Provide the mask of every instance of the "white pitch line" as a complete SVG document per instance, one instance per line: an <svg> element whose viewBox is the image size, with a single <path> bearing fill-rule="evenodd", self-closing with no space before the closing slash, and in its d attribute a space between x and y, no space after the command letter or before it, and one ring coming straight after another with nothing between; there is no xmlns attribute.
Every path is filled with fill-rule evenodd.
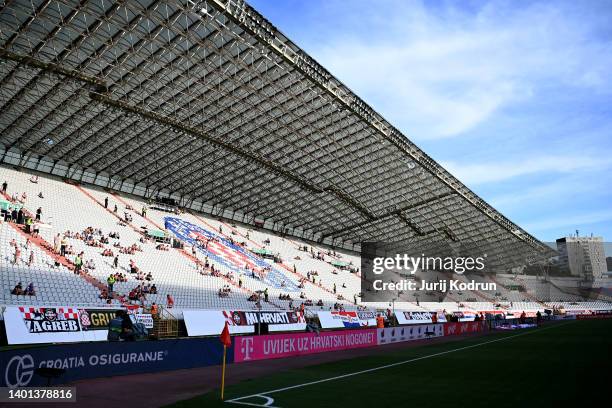
<svg viewBox="0 0 612 408"><path fill-rule="evenodd" d="M565 325L571 322L569 322L533 330L518 334L484 342L449 350L432 354L381 366L346 374L295 385L250 395L227 400L224 402L263 407L271 407L268 405L241 402L240 400L256 397L266 398L266 395L322 383L341 379L376 371L434 357L485 345L518 337L543 331L548 329Z"/></svg>

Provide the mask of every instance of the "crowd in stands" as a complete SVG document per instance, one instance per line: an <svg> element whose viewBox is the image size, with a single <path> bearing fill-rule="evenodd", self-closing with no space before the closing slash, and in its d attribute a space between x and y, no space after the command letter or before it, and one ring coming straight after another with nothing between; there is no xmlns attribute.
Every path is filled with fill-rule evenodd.
<svg viewBox="0 0 612 408"><path fill-rule="evenodd" d="M66 231L49 235L49 248L59 256L55 258L79 275L100 280L105 288L99 292L102 299L115 299L126 302L143 302L149 294L157 294L156 280L162 293L166 293L165 285L167 277L158 272L153 262L143 261L143 250L155 257L174 256L150 251L180 251L189 258L189 264L182 270L196 270L199 274L176 283L176 287L187 287L196 281L199 289L189 287L184 297L180 291L180 308L199 305L199 294L209 291L214 298L224 298L218 305L226 305L233 301L246 306L245 296L251 302L269 302L268 285L271 291L273 306L286 307L284 303L275 300L300 303L300 309L304 306L338 310L350 307L366 309L359 305L355 280L351 281L346 271L358 271L352 266L351 255L338 254L334 249L322 249L296 242L282 254L297 262L284 264L282 268L274 268L275 274L269 275L273 267L249 261L245 264L228 267L225 261L215 265L204 253L210 253L214 261L234 246L246 246L241 237L251 240L250 230L256 245L270 246L265 256L282 248L277 237L251 229L241 233L235 226L224 232L221 222L218 227L209 225L213 234L198 236L191 248L185 251L170 244L169 234L163 240L147 234L147 229L159 221L158 214L144 205L137 210L124 199L125 213L102 194L99 204L112 214L110 223L97 225L94 217L89 226L68 223L60 229ZM30 234L25 244L17 244L14 239L6 254L6 259L16 265L35 265L39 255L30 247L34 245L45 246L37 234L46 218L59 220L52 206L36 199L36 192L46 183L33 176L30 182L37 184L35 191L29 190L30 197L24 192L15 192L9 197L12 204L9 211L4 211L4 220L21 225L20 229ZM23 289L20 282L11 292L33 296L33 283ZM138 233L137 237L115 226L117 218L120 226L129 226ZM10 280L6 293L18 279L28 283L31 278L19 276ZM133 220L150 217L148 226L135 225ZM168 294L165 301L170 308L174 305L174 298ZM36 280L40 292L45 292L41 278ZM297 281L298 290L290 292L291 283ZM159 298L150 296L148 303L153 299L162 304L163 294ZM214 236L215 227L225 237ZM130 257L129 265L124 272L125 259ZM2 186L5 194L9 186L5 181ZM470 306L460 302L457 308L465 308ZM282 260L278 251L274 261ZM296 274L297 278L287 275L287 271ZM242 289L233 293L232 286ZM28 209L22 206L26 203L32 204ZM188 261L183 260L179 265L186 265ZM344 258L347 262L333 262ZM129 285L115 285L126 281ZM345 296L353 302L344 302ZM108 259L96 258L99 254ZM477 299L468 296L467 301ZM50 192L45 189L45 194L51 196ZM44 197L41 191L38 197Z"/></svg>
<svg viewBox="0 0 612 408"><path fill-rule="evenodd" d="M231 292L231 289L229 285L224 285L223 287L219 289L218 294L219 297L228 297Z"/></svg>
<svg viewBox="0 0 612 408"><path fill-rule="evenodd" d="M74 231L68 230L54 235L52 243L48 244L43 241L39 244L61 257L65 258L73 264L75 274L85 274L96 269L94 258L85 259L84 251L77 252L68 240L76 240L83 241L88 247L101 248L101 255L105 257L113 257L112 266L116 270L119 265L119 257L115 252L131 255L144 250L138 243L123 247L120 242L121 236L118 231L111 231L106 234L100 228L89 226L81 231ZM28 198L27 193L14 193L8 197L8 182L4 181L2 185L2 193L12 204L8 211L3 211L0 220L25 226L24 230L34 238L38 238L39 228L38 224L42 222L44 212L42 207L38 206L34 214L30 215L25 208ZM137 294L157 293L156 286L149 283L154 279L151 272L146 273L140 270L131 259L129 271L135 279L147 283L139 285L136 289ZM29 237L24 245L18 245L14 238L9 245L12 249L11 260L14 265L18 265L23 262L22 257L23 252L28 253L27 265L31 266L35 261L31 242ZM117 272L110 275L107 280L107 285L100 293L99 298L111 300L113 296L114 282L128 282L128 277L123 272ZM24 290L20 281L10 292L15 295L35 296L34 284L30 283ZM169 244L158 244L157 249L164 251L170 251ZM123 220L129 223L132 219L131 215L127 213ZM30 182L38 184L38 176L32 176ZM167 302L173 305L174 299L167 294ZM104 205L108 210L108 196L104 201ZM146 217L146 208L142 208L142 215ZM139 242L147 242L144 234ZM42 191L38 195L39 199L44 197ZM137 298L141 296L129 296L130 299ZM111 239L115 241L110 249ZM118 211L115 204L114 213ZM125 209L130 209L128 204Z"/></svg>
<svg viewBox="0 0 612 408"><path fill-rule="evenodd" d="M36 296L36 291L35 291L33 282L30 282L24 290L21 282L18 282L12 290L11 293L12 295L21 296L19 295L28 296Z"/></svg>

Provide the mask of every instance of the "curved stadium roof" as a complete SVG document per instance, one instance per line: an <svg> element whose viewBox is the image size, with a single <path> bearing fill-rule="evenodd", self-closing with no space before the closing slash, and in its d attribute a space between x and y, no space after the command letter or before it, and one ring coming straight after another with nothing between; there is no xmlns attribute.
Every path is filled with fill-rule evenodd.
<svg viewBox="0 0 612 408"><path fill-rule="evenodd" d="M546 251L547 247L503 216L456 179L242 0L183 1L131 1L7 0L0 4L0 162L24 166L117 190L152 197L160 194L177 198L186 207L253 223L256 219L266 222L266 227L354 250L363 241L415 241L488 242L493 253L508 258Z"/></svg>

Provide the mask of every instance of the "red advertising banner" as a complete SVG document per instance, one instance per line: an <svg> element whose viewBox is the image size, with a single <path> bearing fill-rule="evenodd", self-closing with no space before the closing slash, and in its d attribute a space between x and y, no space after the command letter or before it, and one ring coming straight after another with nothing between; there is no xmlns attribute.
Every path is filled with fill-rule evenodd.
<svg viewBox="0 0 612 408"><path fill-rule="evenodd" d="M484 330L486 323L485 321L474 321L470 322L460 322L444 323L444 335L446 336L466 334L480 332Z"/></svg>
<svg viewBox="0 0 612 408"><path fill-rule="evenodd" d="M359 330L349 330L322 332L320 334L312 333L283 334L255 336L241 336L235 338L234 362L240 362L267 359L281 358L300 355L367 347L377 346L377 329L361 329Z"/></svg>

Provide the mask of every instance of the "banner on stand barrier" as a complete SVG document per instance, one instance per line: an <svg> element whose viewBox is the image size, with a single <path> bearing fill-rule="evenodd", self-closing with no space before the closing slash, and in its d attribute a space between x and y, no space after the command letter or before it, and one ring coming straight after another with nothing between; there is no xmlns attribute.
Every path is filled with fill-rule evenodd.
<svg viewBox="0 0 612 408"><path fill-rule="evenodd" d="M420 324L433 323L433 314L437 317L436 323L441 323L446 322L446 316L441 312L430 312L422 311L424 312L416 311L396 311L395 315L399 325L414 324Z"/></svg>
<svg viewBox="0 0 612 408"><path fill-rule="evenodd" d="M317 314L322 328L350 328L369 327L367 326L376 327L376 313L371 311L319 311Z"/></svg>
<svg viewBox="0 0 612 408"><path fill-rule="evenodd" d="M216 335L220 334L227 322L229 326L229 330L231 334L241 334L254 333L256 323L268 324L269 331L298 331L305 330L306 324L304 316L302 312L289 311L251 311L209 310L184 310L183 315L188 334L190 336Z"/></svg>
<svg viewBox="0 0 612 408"><path fill-rule="evenodd" d="M435 324L404 326L393 327L377 329L378 345L389 344L399 342L411 341L444 336L444 324L440 323Z"/></svg>

